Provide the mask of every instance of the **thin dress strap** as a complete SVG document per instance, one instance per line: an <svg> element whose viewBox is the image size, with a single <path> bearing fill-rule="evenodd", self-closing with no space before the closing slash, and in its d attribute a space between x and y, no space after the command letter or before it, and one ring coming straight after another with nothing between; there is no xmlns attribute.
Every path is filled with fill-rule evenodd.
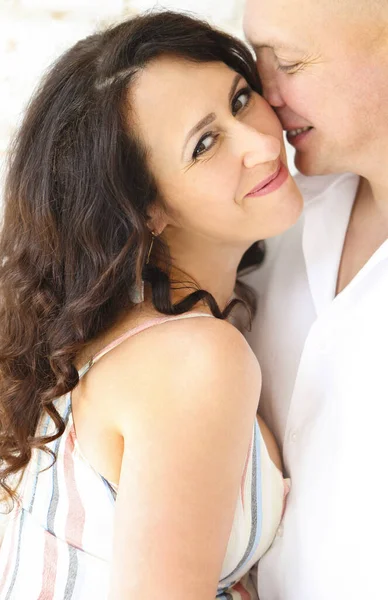
<svg viewBox="0 0 388 600"><path fill-rule="evenodd" d="M110 351L115 348L127 339L155 325L162 324L169 321L173 321L186 318L201 317L213 317L213 315L202 313L184 313L186 314L175 316L158 317L149 320L142 324L125 332L106 346L91 358L79 371L79 379L99 360Z"/></svg>

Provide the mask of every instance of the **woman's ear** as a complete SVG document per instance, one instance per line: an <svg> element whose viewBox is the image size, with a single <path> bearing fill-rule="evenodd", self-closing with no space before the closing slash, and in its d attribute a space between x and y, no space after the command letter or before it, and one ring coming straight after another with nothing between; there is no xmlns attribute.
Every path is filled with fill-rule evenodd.
<svg viewBox="0 0 388 600"><path fill-rule="evenodd" d="M158 203L154 203L147 211L148 220L147 223L149 230L158 236L163 232L168 223L168 220L164 210Z"/></svg>

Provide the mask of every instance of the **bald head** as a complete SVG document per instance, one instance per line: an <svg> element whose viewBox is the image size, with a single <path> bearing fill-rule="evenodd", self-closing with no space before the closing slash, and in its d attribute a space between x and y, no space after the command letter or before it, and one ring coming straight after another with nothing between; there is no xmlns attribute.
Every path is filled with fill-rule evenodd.
<svg viewBox="0 0 388 600"><path fill-rule="evenodd" d="M388 47L388 0L324 0L319 3L325 16L339 22L343 22L350 38L365 44L364 51L380 51L385 52ZM291 0L297 2L300 0ZM308 3L313 0L307 0Z"/></svg>
<svg viewBox="0 0 388 600"><path fill-rule="evenodd" d="M325 4L329 5L337 11L339 12L360 11L373 15L386 14L388 13L388 4L387 0L324 0Z"/></svg>
<svg viewBox="0 0 388 600"><path fill-rule="evenodd" d="M244 27L248 39L256 46L266 39L273 40L279 31L283 38L291 37L295 39L309 37L312 47L317 38L328 29L332 30L333 38L339 40L347 40L346 43L359 45L363 43L365 53L372 47L384 49L388 48L388 0L246 0Z"/></svg>
<svg viewBox="0 0 388 600"><path fill-rule="evenodd" d="M313 6L321 13L331 14L344 17L349 19L367 18L388 20L388 0L318 0L288 0L289 7L295 10L303 9L307 10ZM270 0L252 0L258 3L262 2L265 3Z"/></svg>
<svg viewBox="0 0 388 600"><path fill-rule="evenodd" d="M374 27L387 29L388 25L388 0L320 0L317 7L321 14L344 20L350 23L357 23L369 27ZM302 0L304 7L308 7L315 0ZM291 4L295 6L299 4L299 0L291 0Z"/></svg>
<svg viewBox="0 0 388 600"><path fill-rule="evenodd" d="M296 165L303 173L308 174L353 171L367 178L376 165L387 164L380 158L387 155L388 143L388 0L246 0L244 27L247 37L255 47L265 96L276 111L296 150ZM305 130L303 138L298 138L298 130Z"/></svg>

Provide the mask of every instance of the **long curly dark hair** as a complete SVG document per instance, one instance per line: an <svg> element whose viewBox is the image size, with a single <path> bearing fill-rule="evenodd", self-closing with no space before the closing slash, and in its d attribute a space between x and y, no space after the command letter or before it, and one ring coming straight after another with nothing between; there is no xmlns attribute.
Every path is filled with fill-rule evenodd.
<svg viewBox="0 0 388 600"><path fill-rule="evenodd" d="M64 424L53 403L54 399L72 390L79 381L74 359L85 344L112 326L119 314L132 308L131 297L143 276L151 286L154 307L161 313L178 314L189 310L200 300L207 302L215 317L225 318L233 306L233 302L222 312L208 291L195 289L176 305L170 301L171 284L168 271L145 263L150 240L147 225L147 208L155 202L157 191L153 177L147 166L147 152L125 121L123 108L125 96L136 73L157 57L167 54L198 62L221 61L243 76L254 90L260 92L260 84L251 52L243 43L197 19L168 11L139 16L78 42L51 67L27 108L24 120L11 149L5 188L5 202L0 241L0 484L5 497L15 498L15 486L10 483L30 460L33 448L43 448L63 433ZM55 425L55 435L36 438L36 427L43 413L49 414ZM241 264L248 264L252 248Z"/></svg>

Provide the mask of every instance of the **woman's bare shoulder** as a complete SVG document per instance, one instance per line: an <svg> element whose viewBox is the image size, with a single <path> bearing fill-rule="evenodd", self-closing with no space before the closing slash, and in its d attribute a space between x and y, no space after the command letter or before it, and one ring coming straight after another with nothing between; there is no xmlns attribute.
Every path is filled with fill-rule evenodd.
<svg viewBox="0 0 388 600"><path fill-rule="evenodd" d="M124 363L128 361L136 361L139 365L143 364L158 370L159 365L163 365L172 375L176 370L174 366L187 372L198 367L211 370L213 374L218 372L221 374L223 369L229 370L232 364L235 370L240 364L247 372L260 372L259 364L244 336L231 324L224 320L210 317L198 316L173 320L151 327L135 337L122 346L120 354Z"/></svg>
<svg viewBox="0 0 388 600"><path fill-rule="evenodd" d="M167 410L174 410L174 398L178 404L184 395L186 403L199 396L210 395L207 406L229 398L240 398L240 402L258 402L261 385L261 374L259 364L244 337L232 324L219 319L200 316L173 320L151 327L121 344L102 359L99 371L95 378L96 389L103 395L105 386L109 387L109 393L120 421L123 422L122 415L136 403L157 409L158 399L169 397Z"/></svg>

